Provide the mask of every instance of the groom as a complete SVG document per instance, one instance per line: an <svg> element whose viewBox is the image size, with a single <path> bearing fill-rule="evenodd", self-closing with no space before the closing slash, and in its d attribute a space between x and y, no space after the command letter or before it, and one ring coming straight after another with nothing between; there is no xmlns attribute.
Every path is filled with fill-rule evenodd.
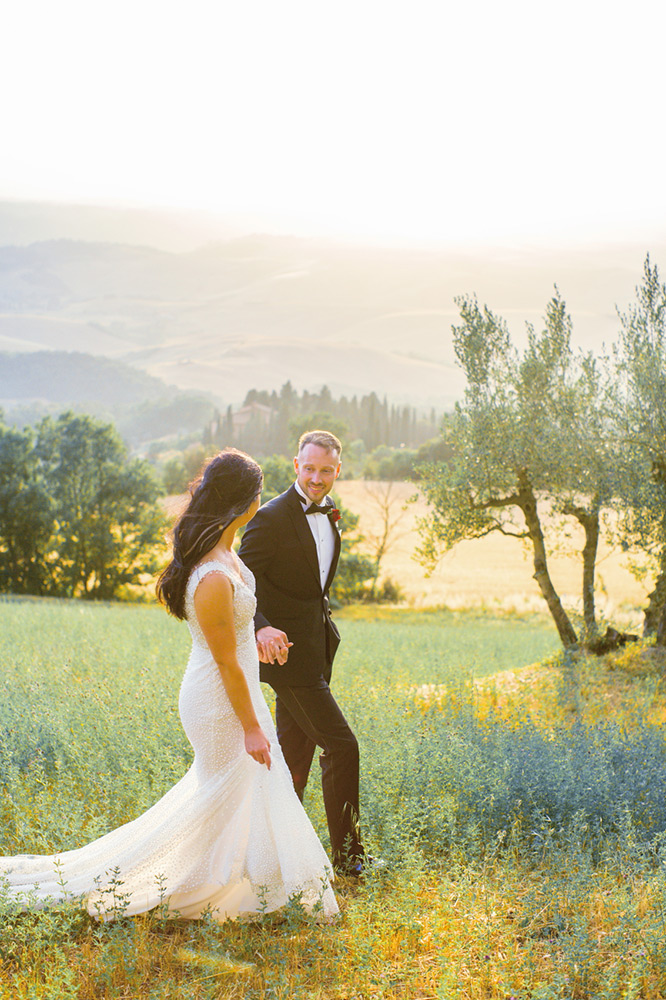
<svg viewBox="0 0 666 1000"><path fill-rule="evenodd" d="M318 429L302 434L294 464L297 480L288 490L261 507L244 532L239 554L256 578L257 613L254 620L261 661L261 680L271 684L276 694L276 720L278 737L298 795L302 800L316 746L321 748L322 789L330 836L333 865L337 873L357 878L363 874L364 853L359 834L359 745L329 687L333 659L341 637L331 617L328 596L340 554L339 514L328 495L341 469L341 442L332 434Z"/></svg>

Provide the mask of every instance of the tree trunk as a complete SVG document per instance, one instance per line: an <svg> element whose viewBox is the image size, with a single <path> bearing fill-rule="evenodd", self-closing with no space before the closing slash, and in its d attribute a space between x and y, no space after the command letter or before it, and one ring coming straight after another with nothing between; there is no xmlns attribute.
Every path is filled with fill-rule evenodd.
<svg viewBox="0 0 666 1000"><path fill-rule="evenodd" d="M656 645L660 647L666 647L666 602L662 606L657 628L656 641Z"/></svg>
<svg viewBox="0 0 666 1000"><path fill-rule="evenodd" d="M656 635L657 645L666 645L666 542L662 542L659 560L659 571L653 591L648 596L648 605L644 612L643 636L649 636ZM656 470L656 478L663 490L666 489L666 472L660 463ZM661 521L661 538L666 540L666 508L662 508Z"/></svg>
<svg viewBox="0 0 666 1000"><path fill-rule="evenodd" d="M657 578L656 584L648 599L648 605L644 612L644 619L643 634L645 637L654 635L658 632L660 620L666 607L666 569L662 568Z"/></svg>
<svg viewBox="0 0 666 1000"><path fill-rule="evenodd" d="M594 590L595 586L595 570L599 539L599 519L598 512L585 517L581 522L584 528L586 541L583 550L583 602L586 639L593 637L596 632L596 619Z"/></svg>
<svg viewBox="0 0 666 1000"><path fill-rule="evenodd" d="M374 573L371 581L370 590L370 597L371 601L374 601L376 592L377 585L380 569L380 560L375 558L374 569Z"/></svg>
<svg viewBox="0 0 666 1000"><path fill-rule="evenodd" d="M519 504L523 512L533 548L534 579L536 580L554 621L563 646L569 648L577 646L578 638L556 592L548 571L544 538L538 514L536 498L526 473L522 470L518 475L518 488Z"/></svg>
<svg viewBox="0 0 666 1000"><path fill-rule="evenodd" d="M564 513L574 516L578 520L585 532L585 544L582 551L583 559L583 582L582 589L585 635L585 640L588 641L596 635L595 584L595 571L599 540L599 510L597 504L592 504L592 512L587 511L583 508L570 505L564 506Z"/></svg>

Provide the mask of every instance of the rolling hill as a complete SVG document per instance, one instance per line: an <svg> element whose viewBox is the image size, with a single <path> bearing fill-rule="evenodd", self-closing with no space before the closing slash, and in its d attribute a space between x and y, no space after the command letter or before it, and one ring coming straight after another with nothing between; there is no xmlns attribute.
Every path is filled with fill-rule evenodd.
<svg viewBox="0 0 666 1000"><path fill-rule="evenodd" d="M20 353L0 353L0 408L5 411L7 420L20 426L38 421L44 415L54 415L70 408L113 421L124 438L134 446L153 440L199 431L213 417L215 402L205 394L183 391L120 361L79 352L39 351Z"/></svg>
<svg viewBox="0 0 666 1000"><path fill-rule="evenodd" d="M5 204L0 203L0 244L11 235L13 242L0 245L0 352L77 351L118 360L182 389L210 392L224 405L240 403L249 388L274 389L288 380L298 389L315 389L326 383L335 396L375 392L394 401L445 410L460 396L464 384L454 362L450 327L457 319L455 296L472 293L505 318L519 340L528 321L538 326L556 282L572 313L576 340L583 348L597 348L614 338L617 329L616 304L624 308L640 278L643 259L649 249L657 262L666 247L609 246L550 249L532 247L468 250L391 249L342 244L285 236L257 235L230 238L184 250L128 243L109 239L109 234L159 236L159 227L130 225L131 217L121 213L113 230L111 209L82 223L82 209L68 228L66 210L45 212L42 230L34 205L21 224L19 207L13 205L10 226ZM87 239L44 239L26 243L20 236L58 233L86 233Z"/></svg>

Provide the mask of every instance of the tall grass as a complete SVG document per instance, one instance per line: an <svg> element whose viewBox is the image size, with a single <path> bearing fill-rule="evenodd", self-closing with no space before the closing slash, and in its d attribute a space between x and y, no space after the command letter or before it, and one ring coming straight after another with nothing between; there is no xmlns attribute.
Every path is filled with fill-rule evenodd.
<svg viewBox="0 0 666 1000"><path fill-rule="evenodd" d="M625 654L622 678L644 698L612 717L581 711L596 667L551 660L549 675L558 681L527 699L499 697L488 677L553 655L555 639L547 621L444 613L350 611L340 619L344 640L335 670L335 690L361 742L363 828L369 849L389 862L385 870L361 886L340 885L341 922L321 927L302 917L296 904L281 917L257 923L174 922L154 913L101 926L75 907L17 916L7 906L0 913L0 997L98 998L117 997L373 998L605 998L665 996L666 990L666 875L662 859L666 832L666 747L661 724L646 709L662 698L660 670L637 679ZM0 603L0 766L0 853L43 852L80 845L144 810L184 772L191 756L176 713L177 691L189 647L187 630L155 608L29 601ZM327 828L314 773L305 804L324 842Z"/></svg>
<svg viewBox="0 0 666 1000"><path fill-rule="evenodd" d="M37 853L76 846L138 814L173 784L190 762L190 748L180 726L177 710L178 689L189 649L188 629L156 608L116 604L104 607L74 602L0 602L1 661L0 747L5 789L11 787L11 807L5 790L0 851ZM515 663L515 623L479 618L467 623L458 615L386 617L379 622L343 620L344 641L335 670L335 688L363 743L373 748L379 739L399 752L408 685L430 681L464 684L471 676L469 665L474 631L480 656L476 671L481 675ZM527 623L520 653L524 662L553 646L553 636L541 623Z"/></svg>

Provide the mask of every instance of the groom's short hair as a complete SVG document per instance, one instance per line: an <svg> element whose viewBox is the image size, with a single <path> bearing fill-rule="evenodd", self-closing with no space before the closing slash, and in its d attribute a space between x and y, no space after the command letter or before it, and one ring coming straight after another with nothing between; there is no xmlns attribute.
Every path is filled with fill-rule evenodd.
<svg viewBox="0 0 666 1000"><path fill-rule="evenodd" d="M341 456L342 448L341 441L333 434L323 430L316 429L302 434L298 443L298 455L304 447L310 444L316 445L330 452L335 451Z"/></svg>

